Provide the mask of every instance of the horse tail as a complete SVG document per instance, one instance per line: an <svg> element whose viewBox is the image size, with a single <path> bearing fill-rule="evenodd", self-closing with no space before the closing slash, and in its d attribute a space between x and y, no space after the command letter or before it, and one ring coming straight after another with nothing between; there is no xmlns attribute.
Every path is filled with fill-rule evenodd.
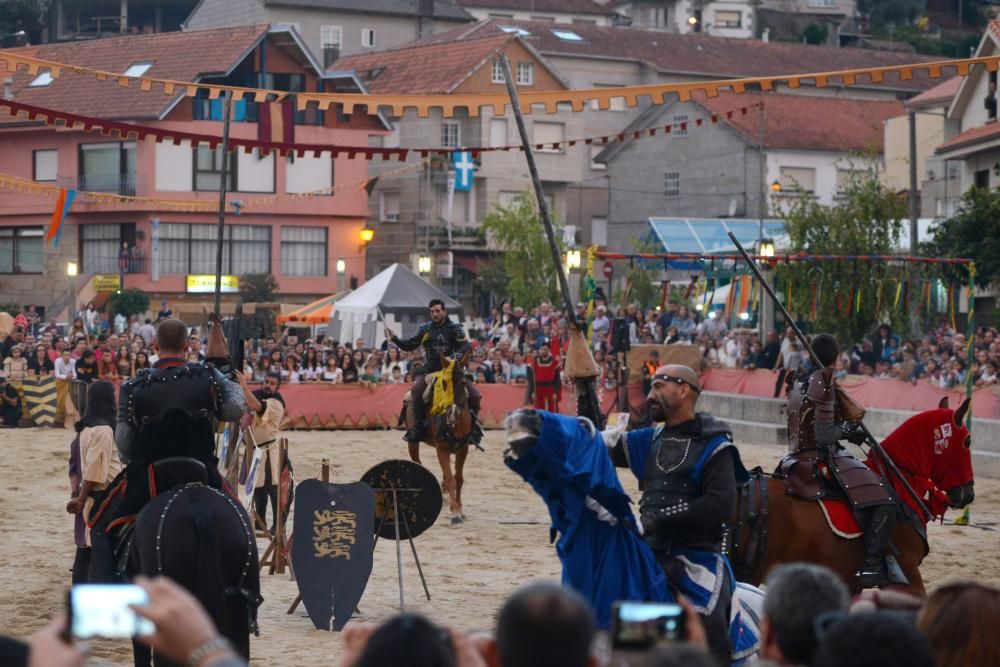
<svg viewBox="0 0 1000 667"><path fill-rule="evenodd" d="M206 495L212 492L207 489L202 489L191 502L196 553L193 591L197 591L197 597L211 618L215 620L219 630L225 634L229 621L226 600L226 580L223 573L222 562L222 549L218 539L219 527L211 512L214 503Z"/></svg>

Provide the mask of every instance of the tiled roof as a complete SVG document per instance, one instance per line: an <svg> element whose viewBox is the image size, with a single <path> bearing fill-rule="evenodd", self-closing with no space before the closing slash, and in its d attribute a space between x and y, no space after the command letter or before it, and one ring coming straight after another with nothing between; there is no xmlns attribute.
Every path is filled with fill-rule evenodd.
<svg viewBox="0 0 1000 667"><path fill-rule="evenodd" d="M963 78L958 76L953 77L910 99L905 102L906 108L921 108L933 106L948 106L957 93Z"/></svg>
<svg viewBox="0 0 1000 667"><path fill-rule="evenodd" d="M592 0L455 0L460 6L473 8L518 11L528 11L536 13L543 13L547 12L581 14L604 15L612 15L616 13Z"/></svg>
<svg viewBox="0 0 1000 667"><path fill-rule="evenodd" d="M968 130L959 134L940 145L936 148L936 152L940 154L962 147L978 143L990 139L994 139L1000 136L1000 123L996 122L992 122L985 125Z"/></svg>
<svg viewBox="0 0 1000 667"><path fill-rule="evenodd" d="M354 70L365 85L370 93L415 94L446 94L452 92L487 60L491 60L515 36L502 34L485 38L424 45L415 45L389 50L345 57L337 61L333 66L338 70Z"/></svg>
<svg viewBox="0 0 1000 667"><path fill-rule="evenodd" d="M318 9L327 9L340 12L362 12L367 13L408 16L416 16L419 11L419 0L264 0L264 5L270 7L280 7ZM439 19L445 19L469 21L474 19L452 0L434 0L434 16Z"/></svg>
<svg viewBox="0 0 1000 667"><path fill-rule="evenodd" d="M529 34L520 34L523 40L544 55L595 57L644 62L662 72L715 78L773 76L884 66L904 65L936 60L931 57L906 53L730 38L692 34L680 34L626 27L608 27L583 24L560 25L549 22L514 21L491 19L426 37L421 43L434 43L482 37L517 28ZM930 89L939 81L928 77L923 73L914 73L912 80L902 81L887 75L885 86L915 92ZM582 38L577 41L561 39L552 30L568 30Z"/></svg>
<svg viewBox="0 0 1000 667"><path fill-rule="evenodd" d="M1000 39L1000 20L994 19L989 22L988 27L989 31L997 38Z"/></svg>
<svg viewBox="0 0 1000 667"><path fill-rule="evenodd" d="M184 32L172 32L111 38L69 43L44 44L13 51L47 60L90 67L115 72L123 72L133 63L152 62L152 67L146 72L147 76L184 81L197 81L201 76L222 74L243 59L269 28L265 25ZM15 101L77 114L108 119L158 119L174 100L156 87L150 92L139 91L137 82L126 88L120 87L116 81L98 81L92 76L63 71L60 77L46 86L32 87L27 86L35 77L21 70L12 76ZM0 78L11 76L0 62ZM5 111L0 111L0 122L9 121Z"/></svg>
<svg viewBox="0 0 1000 667"><path fill-rule="evenodd" d="M694 95L694 101L713 114L723 114L760 102L764 102L765 118L764 144L767 148L842 152L882 150L884 139L884 121L903 114L905 110L899 101L882 101L798 95L749 93L740 95L727 93L715 98L707 98L703 95ZM751 143L756 144L760 141L760 109L751 109L745 114L738 113L723 121L741 134Z"/></svg>

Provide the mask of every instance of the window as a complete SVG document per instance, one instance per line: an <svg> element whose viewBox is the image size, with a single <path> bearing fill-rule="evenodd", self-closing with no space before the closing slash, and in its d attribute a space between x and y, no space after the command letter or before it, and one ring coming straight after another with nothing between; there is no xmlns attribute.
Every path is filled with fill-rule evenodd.
<svg viewBox="0 0 1000 667"><path fill-rule="evenodd" d="M370 28L362 28L362 34L361 41L363 47L374 48L376 44L375 30Z"/></svg>
<svg viewBox="0 0 1000 667"><path fill-rule="evenodd" d="M41 274L43 269L43 226L36 227L0 227L0 274Z"/></svg>
<svg viewBox="0 0 1000 667"><path fill-rule="evenodd" d="M493 61L491 71L491 82L503 84L505 80L501 63L499 59Z"/></svg>
<svg viewBox="0 0 1000 667"><path fill-rule="evenodd" d="M206 146L199 146L195 149L194 170L194 191L216 191L220 189L222 174L222 150L220 145L214 150ZM227 179L227 191L234 191L236 163L234 155L230 152Z"/></svg>
<svg viewBox="0 0 1000 667"><path fill-rule="evenodd" d="M614 111L626 111L627 109L624 97L611 97L609 101L610 103L609 110ZM600 106L597 99L592 99L590 105L592 110L600 110ZM621 87L605 84L595 83L593 87L596 88L612 88Z"/></svg>
<svg viewBox="0 0 1000 667"><path fill-rule="evenodd" d="M461 146L461 140L460 123L455 121L443 121L441 128L441 143L442 147L451 148L456 148Z"/></svg>
<svg viewBox="0 0 1000 667"><path fill-rule="evenodd" d="M801 167L780 167L780 172L779 181L783 191L813 193L815 190L815 180L816 172L815 168Z"/></svg>
<svg viewBox="0 0 1000 667"><path fill-rule="evenodd" d="M720 11L715 11L715 27L720 28L740 28L741 26L742 15L740 11Z"/></svg>
<svg viewBox="0 0 1000 667"><path fill-rule="evenodd" d="M28 87L42 87L50 85L53 80L50 70L44 68L28 85Z"/></svg>
<svg viewBox="0 0 1000 667"><path fill-rule="evenodd" d="M516 79L517 84L529 86L533 84L533 63L518 63Z"/></svg>
<svg viewBox="0 0 1000 667"><path fill-rule="evenodd" d="M680 196L680 172L666 172L664 178L664 195L667 197L676 197Z"/></svg>
<svg viewBox="0 0 1000 667"><path fill-rule="evenodd" d="M533 136L532 143L536 145L545 144L562 143L564 140L564 123L541 121L535 121L533 124ZM544 147L535 149L540 152L555 152L559 153L564 152L563 147L544 146Z"/></svg>
<svg viewBox="0 0 1000 667"><path fill-rule="evenodd" d="M507 142L507 122L505 118L491 118L489 128L490 134L489 147L499 147L506 146Z"/></svg>
<svg viewBox="0 0 1000 667"><path fill-rule="evenodd" d="M513 20L514 18L513 14L507 14L488 12L488 18L492 19L496 19Z"/></svg>
<svg viewBox="0 0 1000 667"><path fill-rule="evenodd" d="M43 182L51 182L57 180L57 163L58 151L54 149L33 150L33 180Z"/></svg>
<svg viewBox="0 0 1000 667"><path fill-rule="evenodd" d="M590 147L590 168L596 170L607 170L607 164L602 162L595 161L598 154L602 152L605 146L601 145L592 145Z"/></svg>
<svg viewBox="0 0 1000 667"><path fill-rule="evenodd" d="M673 115L672 130L671 134L674 136L687 136L688 132L686 124L689 120L688 115L685 114L681 115ZM683 128L681 123L685 124Z"/></svg>
<svg viewBox="0 0 1000 667"><path fill-rule="evenodd" d="M935 204L936 206L936 217L941 218L949 218L955 216L960 209L961 202L961 198L953 197L952 198L942 199L937 199Z"/></svg>
<svg viewBox="0 0 1000 667"><path fill-rule="evenodd" d="M380 195L380 220L387 222L399 222L400 194L398 191L383 191Z"/></svg>
<svg viewBox="0 0 1000 667"><path fill-rule="evenodd" d="M94 273L119 273L118 256L122 248L122 244L127 243L131 249L135 244L135 223L103 223L81 225L79 229L81 269L81 273L89 274ZM137 271L127 270L129 274Z"/></svg>
<svg viewBox="0 0 1000 667"><path fill-rule="evenodd" d="M845 169L838 169L836 175L836 192L840 194L844 193L851 184L864 176L865 172L861 170Z"/></svg>
<svg viewBox="0 0 1000 667"><path fill-rule="evenodd" d="M837 8L837 0L809 0L809 6L817 8Z"/></svg>
<svg viewBox="0 0 1000 667"><path fill-rule="evenodd" d="M320 227L282 226L281 231L281 274L288 276L327 276L327 228Z"/></svg>
<svg viewBox="0 0 1000 667"><path fill-rule="evenodd" d="M136 195L136 142L115 142L95 144L81 144L80 148L78 189L92 191L117 193L124 195Z"/></svg>
<svg viewBox="0 0 1000 667"><path fill-rule="evenodd" d="M177 223L161 223L158 254L160 274L169 275L214 274L216 269L217 235L218 231L216 225ZM269 226L234 225L226 223L223 246L223 273L227 275L244 275L248 273L270 273L271 230Z"/></svg>
<svg viewBox="0 0 1000 667"><path fill-rule="evenodd" d="M590 241L591 245L606 246L607 244L607 218L602 216L593 216L591 219L591 237Z"/></svg>
<svg viewBox="0 0 1000 667"><path fill-rule="evenodd" d="M582 42L583 38L575 32L566 30L556 30L551 30L552 34L561 40L572 42Z"/></svg>
<svg viewBox="0 0 1000 667"><path fill-rule="evenodd" d="M551 16L531 15L529 20L538 21L551 22L555 22L555 17Z"/></svg>
<svg viewBox="0 0 1000 667"><path fill-rule="evenodd" d="M989 176L989 169L984 170L979 170L974 172L973 179L973 185L977 188L988 188L990 179Z"/></svg>
<svg viewBox="0 0 1000 667"><path fill-rule="evenodd" d="M153 66L154 62L137 62L139 63L134 63L127 68L123 74L129 77L141 77Z"/></svg>
<svg viewBox="0 0 1000 667"><path fill-rule="evenodd" d="M342 27L337 25L321 25L321 44L322 48L335 47L340 48L342 44Z"/></svg>
<svg viewBox="0 0 1000 667"><path fill-rule="evenodd" d="M510 34L515 34L522 37L530 36L530 32L518 27L506 26L498 26L501 31Z"/></svg>

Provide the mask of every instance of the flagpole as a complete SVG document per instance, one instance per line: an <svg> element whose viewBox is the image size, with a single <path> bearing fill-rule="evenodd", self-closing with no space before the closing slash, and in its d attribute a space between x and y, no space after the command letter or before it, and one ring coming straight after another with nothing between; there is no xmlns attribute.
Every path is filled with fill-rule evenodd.
<svg viewBox="0 0 1000 667"><path fill-rule="evenodd" d="M221 284L224 238L225 211L226 205L227 182L229 175L229 137L231 118L231 92L227 90L222 92L223 118L223 132L221 148L222 154L221 179L219 191L218 223L216 257L216 267L214 301L214 312L219 315L221 307Z"/></svg>

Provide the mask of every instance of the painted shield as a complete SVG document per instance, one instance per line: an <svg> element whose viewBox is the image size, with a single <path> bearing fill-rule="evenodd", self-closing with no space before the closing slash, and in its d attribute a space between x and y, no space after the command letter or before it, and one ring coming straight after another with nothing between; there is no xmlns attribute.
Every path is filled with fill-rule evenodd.
<svg viewBox="0 0 1000 667"><path fill-rule="evenodd" d="M374 529L380 538L396 539L396 529L392 490L395 488L399 514L399 538L417 537L434 524L442 509L442 494L440 484L434 474L421 465L408 460L388 460L374 466L361 477L374 490L376 498L375 524Z"/></svg>
<svg viewBox="0 0 1000 667"><path fill-rule="evenodd" d="M291 557L300 594L308 614L317 629L339 631L346 625L364 592L373 567L375 495L366 483L332 484L313 479L304 481L296 489L294 507L294 528Z"/></svg>

